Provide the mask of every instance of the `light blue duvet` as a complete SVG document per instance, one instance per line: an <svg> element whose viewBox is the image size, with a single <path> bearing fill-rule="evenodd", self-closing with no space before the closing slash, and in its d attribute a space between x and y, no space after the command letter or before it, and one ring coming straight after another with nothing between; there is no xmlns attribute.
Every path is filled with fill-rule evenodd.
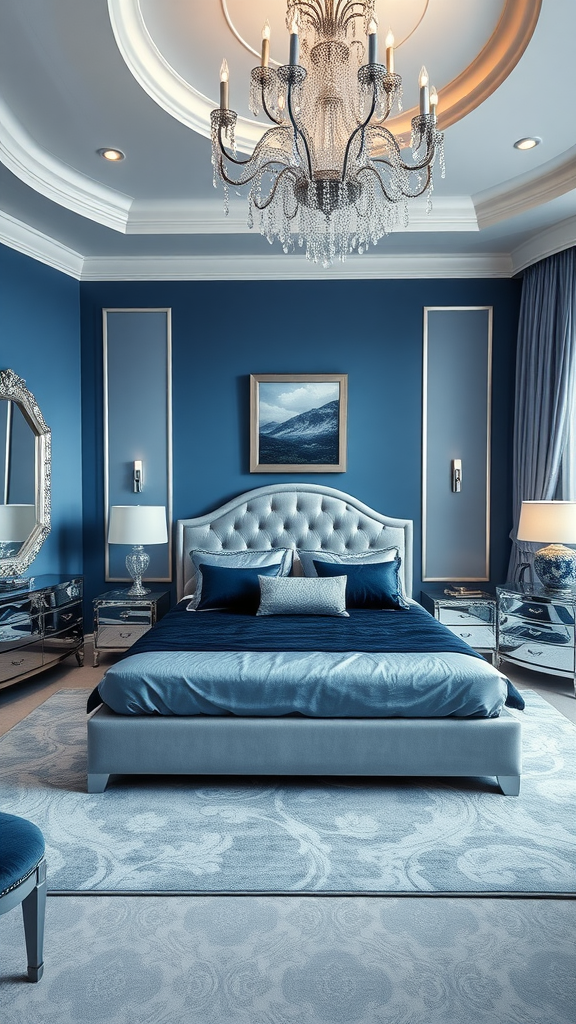
<svg viewBox="0 0 576 1024"><path fill-rule="evenodd" d="M296 713L312 717L496 717L500 712L508 695L508 680L485 660L458 653L393 653L284 651L230 652L174 651L134 654L108 669L98 688L102 700L118 714L281 716Z"/></svg>

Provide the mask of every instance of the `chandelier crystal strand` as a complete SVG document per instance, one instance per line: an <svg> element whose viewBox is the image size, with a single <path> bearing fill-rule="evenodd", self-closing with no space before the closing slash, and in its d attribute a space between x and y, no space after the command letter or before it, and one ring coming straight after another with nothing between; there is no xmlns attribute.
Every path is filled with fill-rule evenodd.
<svg viewBox="0 0 576 1024"><path fill-rule="evenodd" d="M423 67L420 76L420 114L413 118L410 141L395 136L385 122L402 108L402 78L394 69L393 35L386 36L387 67L378 62L374 0L287 0L286 24L290 34L290 63L275 69L269 67L269 26L265 25L262 36L262 64L251 71L249 104L254 117L263 112L273 126L263 135L248 158L237 159L234 138L237 114L228 108L228 77L221 104L211 115L214 182L223 184L227 212L229 187L248 186L248 226L256 225L269 242L279 241L286 253L300 246L310 261L328 266L354 252L363 253L401 223L407 227L409 200L426 194L429 209L433 184L432 171L437 156L444 177L443 133L437 129L437 96ZM411 151L410 163L404 156Z"/></svg>

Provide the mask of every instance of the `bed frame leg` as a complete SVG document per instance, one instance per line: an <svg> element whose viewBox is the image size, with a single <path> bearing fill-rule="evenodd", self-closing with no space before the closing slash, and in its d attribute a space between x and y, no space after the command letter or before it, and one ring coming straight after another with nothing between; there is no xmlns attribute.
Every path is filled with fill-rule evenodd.
<svg viewBox="0 0 576 1024"><path fill-rule="evenodd" d="M105 791L110 775L108 774L88 774L87 779L87 793L101 793Z"/></svg>
<svg viewBox="0 0 576 1024"><path fill-rule="evenodd" d="M498 783L504 795L513 796L518 796L520 791L520 778L519 774L514 776L497 776Z"/></svg>

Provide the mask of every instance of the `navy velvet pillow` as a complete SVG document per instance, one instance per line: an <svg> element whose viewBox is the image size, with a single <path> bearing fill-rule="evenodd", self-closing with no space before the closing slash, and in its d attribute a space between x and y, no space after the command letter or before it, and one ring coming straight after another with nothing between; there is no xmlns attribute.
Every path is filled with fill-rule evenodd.
<svg viewBox="0 0 576 1024"><path fill-rule="evenodd" d="M400 557L387 562L363 564L342 564L325 562L314 559L314 565L319 577L347 575L346 594L346 608L393 609L405 609L410 607L403 598L399 574L400 566Z"/></svg>
<svg viewBox="0 0 576 1024"><path fill-rule="evenodd" d="M198 566L202 574L202 590L197 610L229 609L246 613L256 613L260 600L260 591L259 576L278 576L282 568L281 564L251 568L231 568L210 565L202 563Z"/></svg>

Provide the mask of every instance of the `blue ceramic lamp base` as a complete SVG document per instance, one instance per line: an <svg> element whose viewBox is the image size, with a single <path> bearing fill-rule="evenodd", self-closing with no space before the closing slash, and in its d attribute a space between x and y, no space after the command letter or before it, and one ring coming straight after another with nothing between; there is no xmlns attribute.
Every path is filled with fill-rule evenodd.
<svg viewBox="0 0 576 1024"><path fill-rule="evenodd" d="M553 591L570 591L576 589L576 552L562 544L552 544L538 550L534 557L534 571L546 589Z"/></svg>

